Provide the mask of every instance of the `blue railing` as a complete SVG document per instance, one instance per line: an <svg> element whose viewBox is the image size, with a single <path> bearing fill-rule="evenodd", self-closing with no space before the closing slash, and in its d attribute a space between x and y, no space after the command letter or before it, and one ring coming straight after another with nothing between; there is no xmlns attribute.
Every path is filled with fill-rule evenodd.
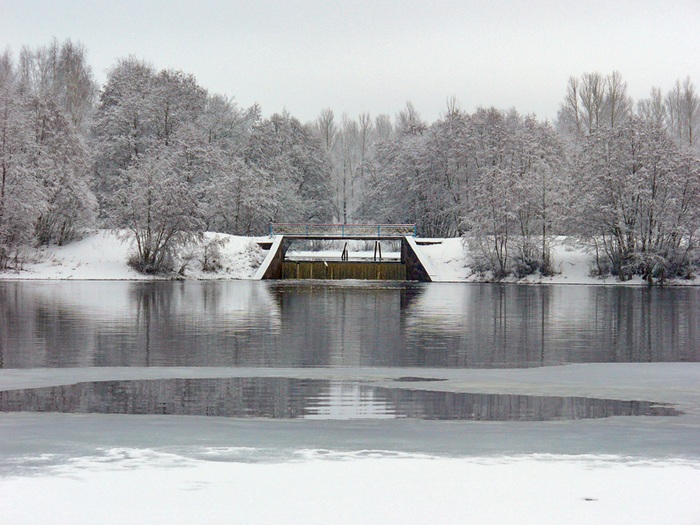
<svg viewBox="0 0 700 525"><path fill-rule="evenodd" d="M408 236L417 236L417 229L415 224L311 224L289 223L270 223L270 236L281 235L296 237L323 238L394 238Z"/></svg>

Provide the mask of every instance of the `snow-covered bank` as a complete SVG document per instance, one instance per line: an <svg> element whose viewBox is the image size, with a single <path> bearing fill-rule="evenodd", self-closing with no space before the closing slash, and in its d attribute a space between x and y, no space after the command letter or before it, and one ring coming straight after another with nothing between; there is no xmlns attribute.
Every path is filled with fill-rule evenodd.
<svg viewBox="0 0 700 525"><path fill-rule="evenodd" d="M592 257L582 245L567 237L559 237L552 245L552 261L557 273L553 276L543 277L538 273L519 279L514 277L506 278L502 282L533 284L607 284L642 285L646 284L639 275L623 283L612 276L604 277L596 277L591 275ZM430 260L437 273L437 281L446 282L481 282L488 281L489 277L473 271L469 266L467 249L460 238L443 239L440 243L421 246L421 250ZM697 278L693 280L672 280L668 284L679 285L696 285L700 282Z"/></svg>
<svg viewBox="0 0 700 525"><path fill-rule="evenodd" d="M138 280L151 280L159 277L140 274L126 264L131 244L113 231L99 229L81 240L62 247L56 246L45 247L32 254L33 262L25 264L22 271L0 271L0 279L15 279ZM262 238L233 236L225 234L206 232L205 242L216 238L223 239L219 261L221 269L215 272L202 271L202 246L191 248L185 268L179 278L212 280L231 279L252 279L265 254L256 243ZM556 284L622 284L613 277L601 278L590 276L591 257L582 246L567 238L559 238L552 248L553 261L558 273L550 277L542 277L538 274L519 279L509 278L503 282ZM460 238L436 239L434 244L420 245L420 250L428 258L438 282L487 282L490 277L475 272L469 267L467 250ZM322 252L292 252L298 257L326 257L340 259L341 252L326 251ZM678 280L668 283L676 285L700 285L700 279L691 280ZM372 251L351 252L351 257L372 258ZM383 253L385 260L397 259L401 255L395 252ZM639 285L645 284L639 276L623 284Z"/></svg>
<svg viewBox="0 0 700 525"><path fill-rule="evenodd" d="M67 464L27 477L0 477L0 505L5 525L32 523L75 524L149 523L154 524L226 523L385 524L493 524L516 523L520 525L599 524L695 525L700 517L696 497L679 487L700 487L700 469L697 465L668 461L632 461L615 457L576 457L541 455L518 457L453 459L387 454L369 451L358 454L337 454L315 450L299 450L291 461L262 463L228 460L218 451L211 460L145 449L106 449L98 456L77 457Z"/></svg>
<svg viewBox="0 0 700 525"><path fill-rule="evenodd" d="M21 271L0 271L0 279L64 280L68 279L85 280L151 280L161 278L156 276L140 274L126 263L132 247L131 242L112 230L99 230L87 235L82 239L64 246L54 246L44 247L29 255L35 262L26 263ZM189 260L181 277L189 279L244 279L251 278L260 262L261 254L254 238L207 232L203 241L210 241L216 238L223 240L219 249L221 270L214 272L203 272L202 267L202 247L192 247L188 256Z"/></svg>

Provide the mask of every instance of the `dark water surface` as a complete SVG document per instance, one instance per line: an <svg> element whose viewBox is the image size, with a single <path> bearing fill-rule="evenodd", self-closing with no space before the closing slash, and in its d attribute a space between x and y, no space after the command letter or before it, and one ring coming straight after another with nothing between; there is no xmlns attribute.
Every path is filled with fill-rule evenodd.
<svg viewBox="0 0 700 525"><path fill-rule="evenodd" d="M15 390L0 392L0 412L15 412L19 411L148 415L189 415L246 418L303 419L372 419L405 418L439 420L517 421L537 421L591 419L615 416L674 416L682 414L669 405L640 401L630 401L577 397L536 396L462 393L386 388L336 381L277 378L229 378L225 379L175 379L89 382L55 387Z"/></svg>
<svg viewBox="0 0 700 525"><path fill-rule="evenodd" d="M36 368L118 366L371 367L430 367L475 368L532 367L570 363L673 362L700 362L700 288L646 288L587 286L537 286L376 282L309 282L299 283L265 282L5 282L0 282L0 368Z"/></svg>

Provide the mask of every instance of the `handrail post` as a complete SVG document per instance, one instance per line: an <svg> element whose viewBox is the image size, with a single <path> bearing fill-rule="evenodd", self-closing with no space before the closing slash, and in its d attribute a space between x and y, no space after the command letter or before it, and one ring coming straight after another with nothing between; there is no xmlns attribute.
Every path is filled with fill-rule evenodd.
<svg viewBox="0 0 700 525"><path fill-rule="evenodd" d="M345 224L343 224L342 227L341 232L342 230L341 236L344 237L345 237Z"/></svg>
<svg viewBox="0 0 700 525"><path fill-rule="evenodd" d="M413 237L417 237L417 226L415 223L413 226Z"/></svg>
<svg viewBox="0 0 700 525"><path fill-rule="evenodd" d="M381 237L381 225L379 225L377 226L378 232L378 237Z"/></svg>

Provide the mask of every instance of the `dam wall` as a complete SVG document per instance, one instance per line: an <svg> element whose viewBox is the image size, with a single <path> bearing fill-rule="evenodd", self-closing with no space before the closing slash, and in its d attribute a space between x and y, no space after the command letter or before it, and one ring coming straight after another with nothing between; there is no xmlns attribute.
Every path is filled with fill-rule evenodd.
<svg viewBox="0 0 700 525"><path fill-rule="evenodd" d="M406 266L400 262L348 261L285 261L282 265L281 279L322 279L327 280L346 279L369 280L406 280Z"/></svg>
<svg viewBox="0 0 700 525"><path fill-rule="evenodd" d="M427 258L423 255L414 237L408 236L401 238L401 261L371 261L367 260L357 261L319 259L315 260L287 260L285 256L288 247L288 243L283 235L275 235L270 242L260 243L269 252L253 278L259 280L266 279L304 279L337 280L341 279L417 281L430 282L434 280L434 273Z"/></svg>

